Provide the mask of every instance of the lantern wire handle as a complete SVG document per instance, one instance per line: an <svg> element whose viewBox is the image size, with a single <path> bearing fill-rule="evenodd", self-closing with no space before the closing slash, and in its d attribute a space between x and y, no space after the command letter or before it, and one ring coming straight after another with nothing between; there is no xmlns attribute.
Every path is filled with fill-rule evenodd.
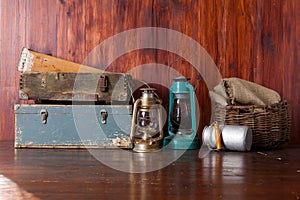
<svg viewBox="0 0 300 200"><path fill-rule="evenodd" d="M128 87L130 91L130 95L132 99L133 104L135 101L135 99L133 95L133 90L130 83L129 85L128 83Z"/></svg>
<svg viewBox="0 0 300 200"><path fill-rule="evenodd" d="M140 80L141 82L149 88L151 88L149 84L146 82L142 80ZM157 93L153 91L153 93L156 97L157 99L161 99L160 98Z"/></svg>

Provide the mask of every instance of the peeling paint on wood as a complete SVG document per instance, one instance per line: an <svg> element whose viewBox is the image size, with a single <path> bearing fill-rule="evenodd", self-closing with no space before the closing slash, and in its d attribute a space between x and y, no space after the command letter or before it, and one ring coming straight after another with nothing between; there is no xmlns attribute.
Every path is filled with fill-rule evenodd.
<svg viewBox="0 0 300 200"><path fill-rule="evenodd" d="M32 105L26 104L14 105L19 108L15 110L15 147L18 148L118 148L131 148L130 134L131 118L131 106L127 105L50 105L38 104ZM105 109L108 114L105 125L101 121L101 116L100 111ZM40 113L41 110L47 110L48 113L47 122L42 124L42 117ZM74 114L73 109L79 109ZM90 113L95 112L95 117ZM74 115L79 115L75 120Z"/></svg>
<svg viewBox="0 0 300 200"><path fill-rule="evenodd" d="M49 72L26 72L21 75L20 82L20 99L28 99L38 101L45 100L68 101L76 100L77 101L102 101L106 102L119 101L128 101L131 96L130 91L133 86L133 82L131 76L123 73L79 73L81 74L73 73ZM101 77L105 77L106 83L106 87L104 88L99 84Z"/></svg>
<svg viewBox="0 0 300 200"><path fill-rule="evenodd" d="M18 71L23 72L68 72L85 73L89 72L96 73L102 73L105 71L91 67L62 59L51 56L41 53L30 50L26 48L23 48L19 62L18 67Z"/></svg>

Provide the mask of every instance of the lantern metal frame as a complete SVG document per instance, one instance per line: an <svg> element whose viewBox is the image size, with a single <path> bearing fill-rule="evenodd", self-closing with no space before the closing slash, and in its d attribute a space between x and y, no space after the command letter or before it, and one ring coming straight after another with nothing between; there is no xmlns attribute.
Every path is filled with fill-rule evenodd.
<svg viewBox="0 0 300 200"><path fill-rule="evenodd" d="M197 127L196 120L195 105L194 90L193 86L189 83L188 82L189 78L186 78L182 76L173 79L174 81L170 89L169 100L168 123L168 130L169 136L165 137L164 140L163 145L169 147L167 148L176 149L199 149L200 147L200 141L197 137L196 139ZM189 95L190 99L190 109L192 129L190 134L173 133L172 130L171 118L174 101L173 102L175 94L185 94Z"/></svg>
<svg viewBox="0 0 300 200"><path fill-rule="evenodd" d="M152 106L159 105L161 105L162 101L154 96L155 92L154 94L155 89L153 88L142 88L142 97L136 100L134 104L133 117L132 116L131 132L130 136L133 144L133 151L140 152L150 152L159 150L162 146L163 135L162 108L157 109L158 113L158 117L159 133L158 131L159 136L147 139L148 138L138 138L134 137L135 135L136 130L137 126L137 114L139 109L150 110Z"/></svg>

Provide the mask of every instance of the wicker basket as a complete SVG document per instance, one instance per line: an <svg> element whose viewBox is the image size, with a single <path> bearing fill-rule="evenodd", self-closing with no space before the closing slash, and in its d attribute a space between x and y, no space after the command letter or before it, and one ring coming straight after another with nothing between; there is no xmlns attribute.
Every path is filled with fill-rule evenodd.
<svg viewBox="0 0 300 200"><path fill-rule="evenodd" d="M253 136L253 141L252 148L260 148L269 149L277 147L281 144L289 140L290 130L290 116L287 101L282 101L282 102L266 106L238 106L230 105L225 107L218 104L214 104L213 115L213 121L220 121L224 122L225 117L225 125L246 125L252 128Z"/></svg>

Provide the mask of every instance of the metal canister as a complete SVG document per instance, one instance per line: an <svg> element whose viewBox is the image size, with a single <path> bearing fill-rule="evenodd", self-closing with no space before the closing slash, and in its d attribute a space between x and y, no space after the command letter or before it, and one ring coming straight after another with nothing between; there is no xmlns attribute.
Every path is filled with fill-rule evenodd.
<svg viewBox="0 0 300 200"><path fill-rule="evenodd" d="M251 149L252 143L252 132L251 128L247 126L235 125L220 125L219 128L220 128L222 143L223 149L227 150L240 151L248 151ZM203 143L203 144L213 149L216 149L216 138L214 133L216 128L212 125L204 127L202 135Z"/></svg>

